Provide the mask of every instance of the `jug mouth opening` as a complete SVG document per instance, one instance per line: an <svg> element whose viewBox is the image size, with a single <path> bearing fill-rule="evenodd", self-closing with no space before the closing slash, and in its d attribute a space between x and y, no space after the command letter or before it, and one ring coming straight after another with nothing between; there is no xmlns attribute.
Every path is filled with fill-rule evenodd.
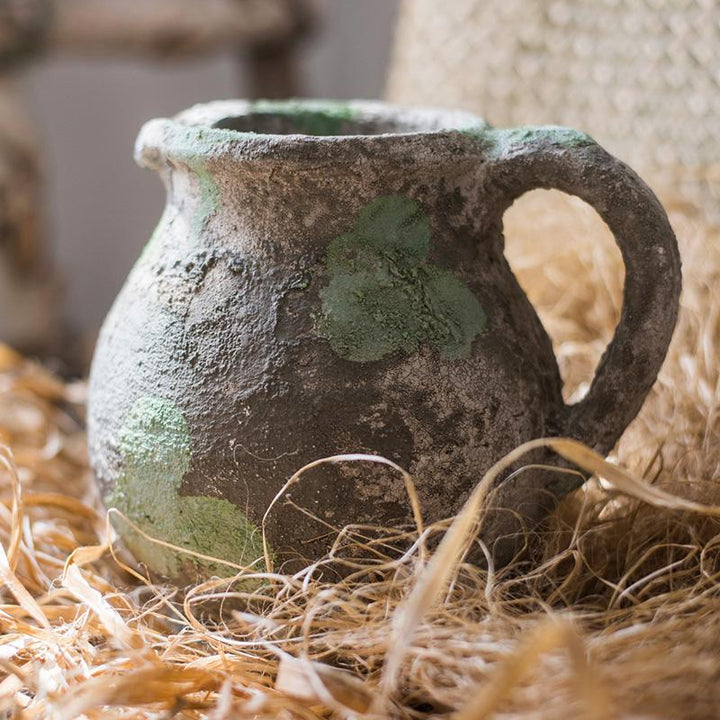
<svg viewBox="0 0 720 720"><path fill-rule="evenodd" d="M273 135L299 135L321 137L338 137L396 135L439 132L486 125L474 116L464 113L430 109L416 109L397 107L382 103L360 102L290 100L286 101L261 101L246 103L245 107L213 122L212 127L246 133Z"/></svg>
<svg viewBox="0 0 720 720"><path fill-rule="evenodd" d="M428 108L413 108L372 101L338 101L316 100L253 101L229 100L197 105L171 118L149 121L141 132L136 145L136 158L141 165L157 169L168 161L176 160L192 164L193 160L212 159L227 156L246 161L264 159L342 161L342 156L403 156L410 159L418 154L457 155L479 150L478 136L491 127L483 120L468 112Z"/></svg>

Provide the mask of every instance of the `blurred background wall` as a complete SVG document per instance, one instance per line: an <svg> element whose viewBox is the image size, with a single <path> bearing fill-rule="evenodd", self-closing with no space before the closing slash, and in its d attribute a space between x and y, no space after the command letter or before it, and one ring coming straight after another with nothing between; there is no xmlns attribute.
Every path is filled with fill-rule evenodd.
<svg viewBox="0 0 720 720"><path fill-rule="evenodd" d="M64 277L67 315L77 331L91 340L129 270L161 215L163 190L156 176L135 166L132 157L133 142L142 123L149 118L170 115L196 102L244 95L243 68L237 58L228 54L211 59L149 63L141 60L55 59L35 65L23 78L31 108L39 122L47 166L45 191L49 208L47 222L52 252ZM318 97L379 97L383 90L398 1L392 0L319 0L320 26L303 44L302 67L305 94Z"/></svg>

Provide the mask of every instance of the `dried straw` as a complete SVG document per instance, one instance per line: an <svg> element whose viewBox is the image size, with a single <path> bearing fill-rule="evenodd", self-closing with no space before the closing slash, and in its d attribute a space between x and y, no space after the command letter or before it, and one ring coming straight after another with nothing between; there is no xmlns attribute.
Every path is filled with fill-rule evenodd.
<svg viewBox="0 0 720 720"><path fill-rule="evenodd" d="M720 328L720 236L683 208L671 208L686 267L681 319L665 368L647 404L608 462L571 441L548 441L544 443L596 475L529 538L527 557L508 568L479 569L465 561L493 476L538 443L519 448L486 475L457 518L425 528L418 512L410 550L400 553L394 529L345 528L329 556L293 576L267 571L263 583L247 583L250 569L231 579L211 580L183 591L150 583L118 543L92 486L85 457L82 386L65 385L39 366L0 346L0 574L4 586L0 610L0 711L4 717L65 719L86 718L394 717L515 718L717 718L720 706L720 477L717 351ZM555 341L569 399L581 394L618 317L622 279L621 262L604 227L582 203L534 192L507 214L508 255ZM320 568L342 565L344 579L334 582ZM414 499L412 479L403 475L411 504Z"/></svg>

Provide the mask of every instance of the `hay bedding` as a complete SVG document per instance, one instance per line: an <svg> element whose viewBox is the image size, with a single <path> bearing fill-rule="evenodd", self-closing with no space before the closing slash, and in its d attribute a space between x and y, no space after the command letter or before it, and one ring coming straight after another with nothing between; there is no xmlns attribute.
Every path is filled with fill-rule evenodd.
<svg viewBox="0 0 720 720"><path fill-rule="evenodd" d="M170 587L151 584L116 543L88 476L82 427L82 386L66 386L45 370L4 347L0 349L0 572L4 586L0 609L0 708L5 718L125 718L350 717L358 715L555 718L720 718L720 527L716 510L681 500L720 505L718 386L720 238L684 208L673 208L672 219L681 240L685 278L681 321L661 377L642 413L622 440L613 466L568 444L557 448L603 475L575 493L540 531L528 538L530 558L489 574L459 560L477 516L473 507L457 518L435 552L427 551L429 537L442 534L451 522L433 528L403 557L392 550L393 529L371 533L349 527L338 539L334 555L292 577L276 573L256 591L241 582L211 581L181 593ZM506 223L512 261L555 339L569 398L581 391L616 323L622 279L619 257L597 217L579 202L534 192L508 213ZM343 581L320 580L319 565L351 569ZM472 502L481 507L487 479L479 485Z"/></svg>

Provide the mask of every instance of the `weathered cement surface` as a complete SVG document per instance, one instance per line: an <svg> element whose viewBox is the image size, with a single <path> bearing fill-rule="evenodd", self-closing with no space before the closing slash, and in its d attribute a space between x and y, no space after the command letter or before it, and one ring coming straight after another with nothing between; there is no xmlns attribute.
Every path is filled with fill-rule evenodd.
<svg viewBox="0 0 720 720"><path fill-rule="evenodd" d="M271 501L294 471L318 457L347 452L380 453L412 471L427 521L454 514L490 465L521 442L538 436L573 435L606 453L638 411L663 360L676 317L680 279L678 251L664 212L642 181L583 134L557 128L494 130L468 114L402 110L377 104L257 106L239 101L200 106L173 119L149 122L138 139L138 160L162 174L169 200L156 234L133 270L104 325L91 374L89 431L93 464L109 505L115 503L146 531L201 552L243 563L259 552L256 532ZM517 196L534 187L555 187L577 194L597 208L616 235L628 269L622 322L586 399L569 409L562 402L560 377L548 337L503 256L502 214ZM412 521L401 478L375 464L326 466L310 472L271 510L266 527L277 560L314 556L327 549L334 529L349 524L408 523ZM534 522L574 485L565 476L544 471L501 486L495 501ZM189 566L135 543L132 549L158 572L180 579L217 570L200 564ZM482 532L490 544L517 528L509 513L495 513ZM163 519L146 508L164 502L174 520ZM505 559L511 547L498 543L498 559ZM182 534L181 527L203 528L202 533ZM311 122L319 135L291 134L307 131Z"/></svg>

